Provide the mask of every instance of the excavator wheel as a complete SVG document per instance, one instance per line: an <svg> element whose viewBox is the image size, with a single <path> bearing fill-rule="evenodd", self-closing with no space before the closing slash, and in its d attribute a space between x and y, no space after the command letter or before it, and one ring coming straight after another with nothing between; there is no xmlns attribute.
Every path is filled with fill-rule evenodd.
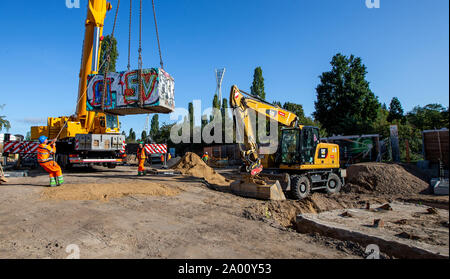
<svg viewBox="0 0 450 279"><path fill-rule="evenodd" d="M311 183L308 177L304 175L296 176L298 175L291 177L291 191L293 198L300 200L305 198L310 194L311 190Z"/></svg>
<svg viewBox="0 0 450 279"><path fill-rule="evenodd" d="M337 175L334 173L330 173L328 177L328 180L326 186L327 193L333 194L339 192L342 186L342 184L341 180L338 175Z"/></svg>

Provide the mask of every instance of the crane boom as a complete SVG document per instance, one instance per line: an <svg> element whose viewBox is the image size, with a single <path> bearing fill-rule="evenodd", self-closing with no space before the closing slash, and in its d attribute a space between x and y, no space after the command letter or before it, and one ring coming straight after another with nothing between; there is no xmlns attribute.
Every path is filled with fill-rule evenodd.
<svg viewBox="0 0 450 279"><path fill-rule="evenodd" d="M102 37L104 22L107 11L112 9L112 5L105 0L89 0L86 23L85 21L85 33L82 54L81 67L80 67L78 91L78 101L76 111L77 120L81 122L81 124L86 130L90 130L94 122L95 112L87 112L86 107L86 103L87 93L86 95L87 79L88 75L98 73L100 48L101 44L100 38Z"/></svg>

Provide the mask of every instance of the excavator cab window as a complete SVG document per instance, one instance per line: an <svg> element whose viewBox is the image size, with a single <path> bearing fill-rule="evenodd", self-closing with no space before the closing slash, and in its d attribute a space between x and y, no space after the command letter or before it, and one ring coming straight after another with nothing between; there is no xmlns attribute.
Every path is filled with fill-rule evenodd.
<svg viewBox="0 0 450 279"><path fill-rule="evenodd" d="M114 115L106 114L106 127L110 129L114 129L119 128L118 125L118 119L117 115Z"/></svg>
<svg viewBox="0 0 450 279"><path fill-rule="evenodd" d="M319 129L316 127L304 127L301 132L300 149L300 155L301 163L312 164L314 163L314 160L316 148L320 141L319 133Z"/></svg>
<svg viewBox="0 0 450 279"><path fill-rule="evenodd" d="M282 130L281 151L281 162L285 164L293 164L297 163L298 153L297 151L298 149L300 130L298 129L284 129L286 130Z"/></svg>

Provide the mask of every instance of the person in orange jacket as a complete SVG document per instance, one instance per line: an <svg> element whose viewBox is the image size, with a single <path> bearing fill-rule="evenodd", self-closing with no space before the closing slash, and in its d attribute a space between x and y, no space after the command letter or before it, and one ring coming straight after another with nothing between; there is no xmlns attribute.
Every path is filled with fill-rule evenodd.
<svg viewBox="0 0 450 279"><path fill-rule="evenodd" d="M138 163L139 161L138 172L138 176L145 175L146 173L144 165L145 163L146 157L146 153L144 147L143 142L140 142L139 145L137 153Z"/></svg>
<svg viewBox="0 0 450 279"><path fill-rule="evenodd" d="M40 165L49 173L50 181L50 187L53 187L61 185L64 183L64 180L60 166L56 163L53 156L56 152L56 148L55 144L56 140L55 138L49 145L47 136L40 136L39 139L40 144L37 149L37 160Z"/></svg>

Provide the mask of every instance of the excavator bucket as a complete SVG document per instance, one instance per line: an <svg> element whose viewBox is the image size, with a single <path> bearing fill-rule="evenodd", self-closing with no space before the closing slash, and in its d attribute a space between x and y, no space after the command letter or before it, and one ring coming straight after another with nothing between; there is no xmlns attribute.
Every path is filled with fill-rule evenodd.
<svg viewBox="0 0 450 279"><path fill-rule="evenodd" d="M286 200L284 193L278 180L270 180L258 178L248 176L241 180L237 180L230 185L231 190L234 194L246 197L268 200Z"/></svg>

